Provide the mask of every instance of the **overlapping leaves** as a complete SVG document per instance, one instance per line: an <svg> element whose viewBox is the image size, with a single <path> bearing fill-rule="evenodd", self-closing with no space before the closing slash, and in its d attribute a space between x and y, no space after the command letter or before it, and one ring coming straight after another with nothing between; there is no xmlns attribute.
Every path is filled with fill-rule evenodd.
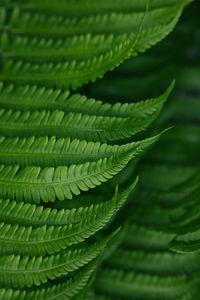
<svg viewBox="0 0 200 300"><path fill-rule="evenodd" d="M68 204L73 195L79 195L81 191L87 191L107 181L120 172L131 160L159 138L160 134L147 139L132 141L134 135L145 130L158 115L171 90L172 86L160 97L132 104L124 103L117 103L113 105L90 99L78 94L69 94L68 87L75 89L90 81L100 78L109 70L113 69L130 56L144 51L165 37L175 26L184 7L189 1L152 1L149 7L147 1L104 2L80 1L18 1L3 1L0 11L1 43L1 65L0 78L3 82L1 86L0 136L0 197L0 216L1 220L0 231L0 297L4 299L47 299L51 298L70 299L83 299L89 285L91 276L95 269L106 245L112 235L95 244L91 241L93 235L107 225L126 200L136 183L131 185L121 193L117 191L111 200L101 199L100 203L95 203L95 196L91 204L78 207L74 198L72 204ZM63 208L59 208L59 200L64 200ZM110 142L119 140L121 145L114 145ZM131 141L122 142L131 137Z"/></svg>

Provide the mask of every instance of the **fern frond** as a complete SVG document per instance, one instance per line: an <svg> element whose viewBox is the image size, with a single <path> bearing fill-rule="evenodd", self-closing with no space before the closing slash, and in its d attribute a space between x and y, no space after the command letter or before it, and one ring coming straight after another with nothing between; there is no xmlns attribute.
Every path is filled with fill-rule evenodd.
<svg viewBox="0 0 200 300"><path fill-rule="evenodd" d="M141 274L136 274L133 272L124 272L120 270L110 269L104 269L99 272L96 282L96 287L102 290L102 292L111 295L127 299L129 297L133 296L139 299L174 299L182 297L187 294L188 290L192 289L195 285L192 280L187 278L183 276L161 277L147 275Z"/></svg>
<svg viewBox="0 0 200 300"><path fill-rule="evenodd" d="M125 144L120 146L116 145L101 144L100 142L89 142L82 140L66 138L44 137L34 138L36 137L22 138L17 137L15 138L7 138L0 135L0 162L3 164L17 164L22 167L27 166L40 166L42 167L49 166L55 167L59 165L63 165L68 166L72 164L80 164L86 162L93 162L98 160L115 156L125 155L132 150L133 158L139 154L149 146L158 140L162 133L161 133L156 136L139 141Z"/></svg>
<svg viewBox="0 0 200 300"><path fill-rule="evenodd" d="M199 254L181 255L168 251L168 243L197 230L199 213L192 210L186 214L188 198L192 200L191 206L197 202L194 198L199 188L197 167L180 168L181 176L177 179L178 172L168 171L171 167L166 158L165 162L166 169L162 170L150 167L151 161L143 173L135 160L121 173L130 160L156 141L162 134L138 141L141 135L136 136L136 142L114 145L109 142L131 137L147 128L157 117L173 87L174 82L162 96L137 103L119 103L111 104L87 98L79 94L71 95L67 89L75 89L104 76L107 71L112 70L129 57L145 51L172 31L189 0L126 0L122 1L116 0L43 0L2 0L0 6L0 46L1 50L0 85L0 230L0 298L7 300L42 300L53 299L86 300L88 290L94 278L93 274L99 262L106 259L97 272L93 299L127 299L131 298L146 299L183 299L198 298L199 275L193 276L199 262ZM132 63L120 70L125 75L123 82L116 72L114 76L115 86L121 81L121 85L127 86L128 93L132 95L135 82L152 91L151 83L157 82L158 89L162 91L162 78L169 74L170 65L166 68L172 56L173 43L166 44L167 58L160 47L149 60L148 77L143 86L141 79L145 71L146 62ZM137 189L136 199L132 199L133 214L124 207L121 216L116 214L122 207L138 179L120 194L117 185L114 196L110 198L111 190L117 183L128 187L135 170L141 172L143 183ZM97 195L91 191L74 201L59 202L96 187L114 177L119 175L104 186ZM122 233L111 239L119 230L109 236L109 231L118 226L118 222L125 221ZM159 55L159 71L154 76L155 62ZM85 90L87 94L92 94L88 85ZM162 220L157 220L161 214L165 214ZM137 79L131 82L133 73ZM176 134L168 139L176 140ZM184 70L182 80L188 73ZM100 193L108 195L102 199ZM167 117L165 113L160 123ZM160 178L163 171L166 175Z"/></svg>
<svg viewBox="0 0 200 300"><path fill-rule="evenodd" d="M44 225L49 226L53 226L73 224L79 224L78 226L76 225L77 229L82 226L82 230L86 226L93 226L91 233L93 230L97 230L97 223L101 221L101 226L106 223L106 218L110 219L109 218L116 213L126 200L129 194L134 188L137 182L137 179L130 187L126 189L121 193L119 193L117 188L115 194L111 200L104 202L99 204L76 208L69 209L65 209L57 210L58 209L45 208L42 206L37 206L34 204L30 204L26 203L7 200L0 200L0 216L2 221L11 222L14 220L14 224L19 224L27 226L38 227ZM69 226L73 232L73 225ZM95 226L94 227L94 222L97 222Z"/></svg>
<svg viewBox="0 0 200 300"><path fill-rule="evenodd" d="M67 88L72 87L74 90L90 81L94 81L98 78L102 78L107 71L112 70L131 55L135 55L139 52L143 52L158 42L163 38L163 34L168 35L175 25L180 14L180 11L179 13L170 24L166 26L156 27L152 30L148 30L142 33L137 43L135 42L137 37L132 35L127 39L118 45L117 45L111 50L97 56L92 57L88 59L79 61L75 60L62 61L55 63L45 63L40 64L20 61L17 60L16 62L11 60L5 61L5 63L0 74L0 80L13 83L17 85L22 84L36 84L40 86L46 86L62 88ZM136 47L133 49L132 45L136 43Z"/></svg>
<svg viewBox="0 0 200 300"><path fill-rule="evenodd" d="M76 89L82 85L87 83L91 80L94 81L98 78L102 78L106 71L111 70L119 65L123 61L131 55L131 51L135 38L127 39L121 44L116 46L111 50L99 56L83 61L78 61L74 60L71 62L48 63L44 64L24 63L22 61L14 62L10 61L6 62L4 66L0 75L0 80L7 82L13 82L16 84L28 83L40 85L45 86L55 86L61 88L67 88L72 87L72 89Z"/></svg>
<svg viewBox="0 0 200 300"><path fill-rule="evenodd" d="M67 248L67 247L81 242L88 238L104 227L110 220L115 213L119 210L126 200L129 194L134 188L137 182L137 179L129 188L120 193L116 193L111 200L99 206L95 214L91 214L75 223L71 223L68 225L57 226L53 225L45 225L38 227L29 226L27 227L16 224L12 225L7 223L0 223L0 243L1 247L0 252L6 254L11 253L27 255L40 255L51 254ZM44 213L50 210L46 209L41 216L40 224L44 222ZM34 223L34 219L38 219L33 215L28 219L29 223L33 218L33 225ZM22 218L28 218L21 211ZM33 213L34 206L31 206L32 210L28 213ZM85 213L87 209L83 209ZM75 211L73 215L76 217ZM52 213L49 219L51 220Z"/></svg>
<svg viewBox="0 0 200 300"><path fill-rule="evenodd" d="M56 110L52 112L47 110L37 111L32 112L28 111L25 112L19 111L0 109L0 134L7 136L32 136L30 135L38 136L42 136L46 135L50 136L54 135L58 137L69 137L73 138L86 139L89 141L99 141L104 142L122 139L130 137L144 130L155 120L159 113L157 111L151 115L144 119L100 116L81 114L81 113L65 113L62 111Z"/></svg>
<svg viewBox="0 0 200 300"><path fill-rule="evenodd" d="M181 275L188 271L188 270L192 271L197 270L200 259L200 255L184 255L176 254L164 251L162 252L149 252L151 251L146 252L143 250L126 250L121 248L115 250L114 254L110 257L107 263L108 265L118 269L131 270L137 272L145 273L149 273L160 276L168 276Z"/></svg>
<svg viewBox="0 0 200 300"><path fill-rule="evenodd" d="M111 33L116 34L137 32L138 26L142 21L146 7L145 7L144 11L125 14L121 13L113 13L100 15L90 15L89 17L75 18L67 18L61 15L59 16L50 16L43 14L39 14L31 12L29 13L24 13L17 9L13 11L13 14L10 19L10 25L12 34L17 35L21 34L25 35L44 36L55 36L59 37L64 36L87 34L88 32L94 34L104 33L108 34ZM170 23L179 10L183 8L185 2L180 4L149 11L145 18L145 21L142 27L143 30L156 26ZM12 28L14 29L12 33Z"/></svg>
<svg viewBox="0 0 200 300"><path fill-rule="evenodd" d="M65 39L63 38L58 39L52 38L39 38L35 37L31 38L24 36L25 37L18 36L10 41L9 37L4 33L1 38L2 52L2 56L3 60L12 59L33 62L53 62L65 60L69 61L73 59L77 61L91 58L95 56L101 55L108 51L125 42L126 40L131 38L131 35L126 33L115 36L111 33L109 35L99 34L91 35L90 33ZM133 52L135 55L146 50L150 47L158 42L171 32L178 20L180 13L167 25L157 25L149 29L142 30L135 47L134 46Z"/></svg>
<svg viewBox="0 0 200 300"><path fill-rule="evenodd" d="M93 36L90 33L83 35L66 38L59 39L49 38L34 38L17 36L12 40L10 42L9 36L5 33L1 36L2 54L2 59L5 60L10 59L27 61L32 62L54 62L75 60L77 61L85 60L103 54L118 45L125 42L130 36L125 33L117 36L116 37L112 34L107 35L101 34L97 34Z"/></svg>
<svg viewBox="0 0 200 300"><path fill-rule="evenodd" d="M2 286L9 287L15 287L13 288L21 287L21 288L25 286L30 287L33 285L39 286L42 283L46 283L48 278L52 280L58 277L65 275L78 269L87 264L99 256L102 252L108 240L108 237L107 239L91 246L81 249L70 250L66 253L43 257L44 256L33 256L35 257L24 256L22 257L18 255L2 256L0 259L0 271L1 275L0 282Z"/></svg>
<svg viewBox="0 0 200 300"><path fill-rule="evenodd" d="M99 100L91 99L79 94L74 94L70 95L69 91L61 92L61 90L46 89L45 87L40 88L36 86L17 86L11 85L5 86L2 82L0 85L0 90L1 96L0 100L1 108L11 108L15 107L16 110L29 111L40 110L44 109L52 111L58 109L63 111L68 114L69 112L86 114L90 115L116 117L123 117L144 118L160 110L174 87L174 80L169 87L161 96L154 98L133 103L125 103L115 102L115 104L106 103Z"/></svg>
<svg viewBox="0 0 200 300"><path fill-rule="evenodd" d="M80 271L79 272L76 276L67 280L63 283L56 283L51 285L51 287L45 286L47 287L37 287L36 289L28 291L21 289L1 288L0 291L0 295L1 299L14 300L46 300L53 296L54 297L58 297L59 295L59 299L64 300L68 297L70 297L70 299L86 286L91 276L91 275L95 268L98 260L96 261L95 259L91 262Z"/></svg>
<svg viewBox="0 0 200 300"><path fill-rule="evenodd" d="M49 34L49 37L54 37L53 33L61 35L62 30L65 38L68 34L74 35L92 33L96 34L100 33L105 34L118 34L129 33L129 35L124 41L123 39L117 44L114 42L106 52L100 54L85 60L80 61L76 60L63 62L61 57L61 62L53 63L46 63L39 64L20 61L9 61L5 63L0 76L1 80L9 82L22 83L35 83L39 85L52 85L65 88L70 86L74 89L90 81L94 81L98 78L101 78L105 72L112 69L117 66L131 55L141 51L143 52L151 46L159 41L171 31L178 20L184 5L176 5L174 6L153 10L148 13L143 25L142 31L138 33L138 24L141 24L145 13L125 14L117 14L113 13L109 15L90 16L89 18L75 19L68 19L55 16L51 17L34 14L23 14L17 17L17 11L15 11L11 20L11 30L12 34L19 32L27 35L27 30L37 37L37 33L44 33L44 36ZM8 45L7 41L2 41L4 46ZM115 33L114 23L117 27ZM22 26L22 28L17 28L17 26ZM92 32L94 28L96 31ZM12 26L14 27L13 33ZM13 49L11 46L11 52Z"/></svg>
<svg viewBox="0 0 200 300"><path fill-rule="evenodd" d="M24 201L28 202L33 201L37 203L41 200L45 202L55 201L56 197L60 200L71 199L73 194L75 195L79 195L80 191L86 191L93 188L110 179L115 175L120 172L133 157L135 154L135 150L130 150L124 155L112 156L108 158L100 159L94 162L87 162L83 164L66 166L60 166L55 168L51 167L48 167L41 169L41 167L27 167L21 170L18 165L12 166L6 165L8 166L0 165L0 196L5 199L8 198L11 200Z"/></svg>

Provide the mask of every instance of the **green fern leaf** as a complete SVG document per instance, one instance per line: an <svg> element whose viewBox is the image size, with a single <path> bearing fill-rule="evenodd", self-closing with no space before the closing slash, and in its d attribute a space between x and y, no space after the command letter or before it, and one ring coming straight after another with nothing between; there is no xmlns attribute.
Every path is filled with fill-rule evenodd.
<svg viewBox="0 0 200 300"><path fill-rule="evenodd" d="M5 64L3 69L0 75L0 80L8 82L15 82L15 84L28 83L40 85L45 86L55 86L61 88L68 88L71 86L74 90L82 85L87 83L91 80L94 81L98 78L102 78L104 74L107 70L111 70L115 67L119 65L122 61L126 59L131 55L131 51L135 38L127 39L121 44L116 46L105 54L83 61L62 62L56 63L36 64L24 63L21 61L15 62L9 61Z"/></svg>
<svg viewBox="0 0 200 300"><path fill-rule="evenodd" d="M14 107L22 111L27 111L42 110L44 109L52 111L60 109L66 113L72 112L98 116L121 117L144 118L160 110L174 87L174 82L172 82L168 89L159 97L154 98L133 103L123 103L117 102L113 105L100 101L101 100L90 99L79 94L72 94L71 96L68 90L63 93L59 90L47 89L43 87L39 88L36 86L17 86L11 85L5 86L2 82L0 85L0 90L1 94L0 103L2 108L10 109Z"/></svg>
<svg viewBox="0 0 200 300"><path fill-rule="evenodd" d="M0 76L1 80L18 83L17 82L35 83L39 85L52 85L66 88L70 86L74 89L92 80L92 81L102 77L105 72L112 69L117 66L131 55L139 52L144 51L162 39L172 30L176 23L185 4L183 1L177 5L150 10L143 22L144 12L140 12L129 14L119 14L115 13L99 15L76 19L67 18L59 16L51 16L32 13L21 13L19 9L14 10L13 14L10 19L10 30L14 36L17 34L16 41L19 35L25 35L29 34L33 36L32 42L26 38L19 49L14 46L19 42L14 42L9 48L9 40L4 34L2 38L3 57L21 58L22 61L8 61L4 66ZM38 35L49 36L49 38L72 36L81 35L86 35L84 38L77 37L75 53L77 52L76 58L70 62L72 58L63 47L61 55L57 49L53 50L53 46L48 46L49 43L47 39L41 39L39 43L43 47L38 51L37 42ZM94 52L94 47L92 46L93 36L88 37L88 33L92 34L115 35L116 37L106 39L108 40L106 52L103 47L101 53ZM91 57L78 61L79 53L82 53L86 44L88 54L91 50ZM43 64L31 63L32 58L26 63L22 60L24 56L27 61L27 57L32 57L36 60L41 61L41 55ZM44 63L45 51L42 56L42 50L48 51L51 58L51 63ZM60 57L59 62L53 63L53 57ZM67 45L74 45L73 39L67 41ZM65 41L57 41L58 45L64 45ZM142 31L140 29L138 24L142 24ZM126 39L124 34L128 34ZM101 47L97 47L99 52ZM122 37L117 36L122 34ZM63 56L65 59L63 63ZM52 44L50 39L50 45Z"/></svg>
<svg viewBox="0 0 200 300"><path fill-rule="evenodd" d="M74 60L78 61L85 60L103 54L124 42L130 37L126 33L115 37L113 34L106 35L102 34L92 35L89 33L85 35L71 37L63 39L45 38L34 38L17 36L13 40L9 41L9 36L5 33L1 36L2 52L2 56L3 60L12 59L16 60L20 60L32 62L57 62L67 60Z"/></svg>
<svg viewBox="0 0 200 300"><path fill-rule="evenodd" d="M93 162L101 159L125 155L132 150L133 157L135 157L158 139L162 133L156 136L143 140L126 144L120 146L114 145L101 144L100 142L88 142L84 140L80 140L76 139L72 140L69 138L62 138L56 139L56 137L41 137L37 138L33 137L25 138L7 138L0 135L0 162L4 164L18 164L23 167L26 166L40 166L42 167L49 166L55 167L59 165L63 165L67 166L73 164L80 164L86 162Z"/></svg>
<svg viewBox="0 0 200 300"><path fill-rule="evenodd" d="M158 111L149 116L145 119L112 117L92 116L80 114L81 113L70 113L66 114L62 111L56 110L52 112L45 110L32 112L28 111L25 112L1 109L0 112L0 134L10 136L29 136L33 135L38 136L42 136L46 135L50 136L54 135L58 137L69 137L73 138L86 139L89 141L99 141L106 142L130 137L141 131L145 130L149 125L158 115Z"/></svg>
<svg viewBox="0 0 200 300"><path fill-rule="evenodd" d="M58 209L45 208L42 206L37 206L34 204L30 204L26 203L7 200L0 200L0 215L1 221L9 222L13 222L17 224L28 226L37 227L44 225L49 226L53 226L73 224L78 224L80 225L75 227L79 227L83 226L82 229L84 229L83 223L86 221L86 228L90 226L94 226L94 224L90 224L91 221L96 222L96 227L91 229L92 231L96 231L97 225L98 222L102 222L100 226L104 226L105 220L107 218L109 219L112 215L116 213L118 209L122 206L128 195L134 188L137 182L137 179L129 188L125 190L121 193L119 193L117 188L115 194L111 200L104 202L102 202L99 204L76 208L69 209L65 209L57 210Z"/></svg>
<svg viewBox="0 0 200 300"><path fill-rule="evenodd" d="M42 283L46 283L48 278L52 280L56 278L74 271L87 264L91 261L98 257L102 252L108 240L108 238L103 241L83 249L68 250L68 253L54 255L45 257L39 256L38 257L34 256L33 257L14 255L0 257L0 261L1 277L0 281L4 286L8 287L12 286L16 288L25 286L30 287L33 285L39 286Z"/></svg>
<svg viewBox="0 0 200 300"><path fill-rule="evenodd" d="M87 285L89 279L90 279L91 275L95 268L98 261L94 260L81 270L83 271L79 271L78 275L67 280L63 283L54 284L50 287L47 286L38 288L31 291L26 291L21 289L1 288L0 291L0 296L2 299L13 300L46 300L53 296L54 297L58 297L62 300L68 299L74 296Z"/></svg>
<svg viewBox="0 0 200 300"><path fill-rule="evenodd" d="M30 202L33 201L37 203L41 200L45 202L53 201L57 198L58 200L71 199L73 194L78 195L80 194L80 190L85 191L93 188L110 179L122 170L126 165L135 155L135 148L134 150L130 150L125 154L121 154L117 156L112 156L108 158L100 159L94 162L87 162L83 164L66 166L61 166L54 168L52 167L41 169L41 167L28 167L21 169L18 165L12 166L6 165L8 166L1 165L0 170L0 185L1 189L0 194L4 199L9 198L13 200Z"/></svg>
<svg viewBox="0 0 200 300"><path fill-rule="evenodd" d="M107 71L112 70L129 57L145 51L172 31L189 0L140 0L101 0L46 0L42 2L38 0L2 0L0 10L0 46L1 50L0 85L0 247L0 298L7 300L43 300L52 299L87 300L88 290L93 282L95 270L101 260L108 259L96 275L95 290L90 299L113 299L119 298L157 299L194 298L198 295L195 275L188 277L186 272L194 272L199 261L199 255L193 253L190 258L168 251L168 244L196 231L198 223L198 212L190 211L186 214L186 203L189 198L195 203L194 195L198 189L198 176L187 180L196 168L180 168L181 176L177 179L178 172L173 170L161 178L162 172L167 173L170 168L167 159L164 171L154 168L150 177L149 167L142 172L134 160L134 169L140 170L144 184L139 185L136 199L132 199L133 215L124 208L121 216L116 214L122 207L138 180L120 193L117 186L114 196L110 199L110 191L118 182L127 187L133 178L133 163L129 164L129 168L120 173L132 159L156 141L162 133L150 138L140 140L140 135L136 136L136 140L114 145L108 142L130 138L146 129L157 117L173 87L174 83L159 97L135 103L118 103L112 104L87 98L79 94L70 94L69 89L75 89L104 76ZM116 76L115 87L119 81L126 86L129 95L135 80L130 84L133 69L142 75L145 69L146 62L138 63L133 63L121 69L128 76L122 81ZM58 201L70 199L84 191L88 191L106 182L115 176L119 175L101 188L98 196L91 191L74 201ZM161 79L153 75L157 54L149 62L148 74L160 85ZM129 219L121 234L110 240L119 230L109 235L119 222ZM167 60L162 52L159 61L159 68L168 63L171 56L171 49L167 43ZM159 220L160 213L167 213L163 220ZM145 80L145 90L148 85L152 80ZM184 195L179 194L185 184ZM90 95L90 86L84 90ZM143 199L144 195L148 197L149 203ZM170 217L175 219L173 228ZM166 75L168 68L161 75Z"/></svg>
<svg viewBox="0 0 200 300"><path fill-rule="evenodd" d="M125 32L133 32L138 30L138 26L142 21L146 9L146 5L143 12L137 12L125 14L121 13L115 13L113 12L104 14L90 15L89 17L69 18L62 16L55 16L57 15L50 16L46 14L38 14L33 12L25 13L21 12L19 9L14 10L10 20L10 26L15 28L14 34L36 35L65 36L85 34L89 32L94 34L99 33L112 33L119 34ZM143 26L143 30L159 24L165 24L170 22L176 14L179 9L183 7L186 1L181 1L182 3L167 7L150 10L146 17Z"/></svg>
<svg viewBox="0 0 200 300"><path fill-rule="evenodd" d="M112 200L111 200L99 207L99 209L94 215L90 215L86 218L81 220L75 224L71 223L68 225L57 226L51 225L45 225L34 228L31 226L26 227L15 224L14 225L2 223L0 225L0 252L3 254L7 254L12 253L26 255L42 255L51 254L67 248L69 246L82 242L101 229L109 222L112 217L120 208L126 200L130 192L136 186L137 179L130 187L120 194L115 194ZM31 221L32 217L30 217L29 222ZM42 216L44 219L44 212ZM34 215L33 217L33 223L34 221Z"/></svg>

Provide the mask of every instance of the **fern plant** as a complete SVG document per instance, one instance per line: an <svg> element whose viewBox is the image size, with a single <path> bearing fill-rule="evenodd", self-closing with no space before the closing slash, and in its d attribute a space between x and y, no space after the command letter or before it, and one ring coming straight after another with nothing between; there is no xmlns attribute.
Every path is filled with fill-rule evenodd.
<svg viewBox="0 0 200 300"><path fill-rule="evenodd" d="M173 100L164 111L159 126L174 123L176 127L164 135L155 146L146 155L136 171L129 175L129 179L137 172L140 176L140 183L136 192L130 200L128 208L124 210L121 217L129 221L117 247L103 264L96 277L95 284L95 294L88 295L88 299L195 299L199 299L199 175L199 114L199 88L190 82L199 80L196 71L194 77L187 80L183 71L183 67L190 73L194 66L198 69L198 55L199 47L196 40L198 30L193 32L194 29L190 23L186 25L186 20L196 23L195 19L191 20L191 16L195 16L195 12L199 4L195 2L186 16L169 39L164 41L168 46L167 51L175 47L178 38L185 41L184 55L177 60L176 53L171 55L172 64L176 64L176 69L178 87ZM147 62L150 55L154 56L159 51L165 55L166 47L159 45L145 56L142 64L146 67L147 79L152 68ZM125 65L115 76L123 77L125 68L131 75L130 67ZM145 77L146 88L150 91L154 89ZM167 77L161 81L162 85L166 85L166 78L175 71L171 69ZM186 38L184 34L186 29L192 34ZM140 72L136 66L134 72L139 78ZM159 70L153 75L159 80ZM122 87L117 87L118 91L124 92ZM132 214L128 213L132 204ZM191 57L191 49L193 49L193 54Z"/></svg>
<svg viewBox="0 0 200 300"><path fill-rule="evenodd" d="M122 185L123 170L127 165L132 169L138 155L159 139L163 131L149 132L145 137L142 133L158 116L173 87L174 83L160 96L134 103L106 102L82 95L83 89L74 93L73 91L89 82L103 77L106 72L112 70L128 58L143 52L166 37L174 28L184 8L190 1L182 0L168 0L164 2L159 0L143 1L128 0L124 1L79 1L71 0L37 1L9 0L0 2L1 51L0 88L0 213L0 296L2 300L29 299L85 299L88 290L92 283L96 269L102 259L109 255L112 247L105 248L111 240L114 249L125 231L119 232L119 224L116 214L122 207L137 183L136 175L126 187L118 188L117 182ZM132 274L127 274L128 281L134 280L136 285L131 292L133 296L137 293L137 284L147 285L149 281ZM117 276L119 281L125 276L100 271L99 283L104 276ZM182 288L183 280L177 277L177 284ZM165 282L167 287L174 283L169 280Z"/></svg>

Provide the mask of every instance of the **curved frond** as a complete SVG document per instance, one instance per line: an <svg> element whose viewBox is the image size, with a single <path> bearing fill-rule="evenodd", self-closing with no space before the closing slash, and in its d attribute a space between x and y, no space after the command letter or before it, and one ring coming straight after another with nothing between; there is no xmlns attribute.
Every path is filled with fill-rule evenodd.
<svg viewBox="0 0 200 300"><path fill-rule="evenodd" d="M64 300L68 297L72 297L74 296L87 285L92 273L94 270L96 266L96 259L95 259L86 266L75 276L67 280L63 283L56 283L51 286L52 287L45 286L47 287L37 287L37 288L33 290L28 292L24 290L7 288L1 288L0 291L0 296L2 299L13 300L46 300L50 298L48 297L55 297L59 296L59 299Z"/></svg>
<svg viewBox="0 0 200 300"><path fill-rule="evenodd" d="M119 193L117 188L115 194L111 200L103 202L99 204L76 208L68 209L64 209L58 210L56 209L46 208L32 204L7 200L0 200L0 217L1 221L7 222L11 222L22 225L27 226L37 227L45 225L48 226L53 226L75 224L79 224L79 231L82 225L83 232L86 225L86 229L93 226L91 233L97 230L97 222L102 222L100 226L104 226L106 218L110 219L109 218L116 213L118 209L122 206L129 194L134 188L137 182L137 179L132 185L121 193ZM96 222L95 227L93 222ZM71 228L70 226L66 228Z"/></svg>
<svg viewBox="0 0 200 300"><path fill-rule="evenodd" d="M129 61L111 76L96 84L92 91L89 84L78 91L88 96L69 92L97 80L129 58L145 51L160 41L172 31L189 0L101 0L0 0L0 192L0 298L7 300L93 300L142 299L189 300L198 298L199 282L198 266L200 259L199 253L185 253L200 251L200 206L198 202L199 184L199 168L194 163L198 156L197 149L189 167L185 166L184 157L189 156L188 151L195 148L199 129L196 124L183 127L181 123L185 114L185 106L177 119L173 114L170 121L180 124L174 132L166 137L150 156L145 156L144 163L139 165L139 159L131 160L159 139L163 132L146 139L142 133L157 117L174 86L174 81L161 96L133 103L133 99L141 98L139 91L144 90L144 99L148 97L149 90L152 98L155 85L159 94L169 78L179 74L177 64L183 67L180 79L184 81L189 92L189 82L195 78L186 79L187 71L181 59L181 45L185 45L184 56L191 54L188 36L193 36L188 24L182 27L180 44L175 52L176 33L166 45L165 51L160 47L140 60ZM130 184L138 171L142 179L126 209L124 204L137 183L138 178ZM160 126L164 125L170 113L170 105L155 127L149 130L154 134ZM189 110L195 119L185 117L191 122L199 122L198 103L194 100L195 106ZM178 152L177 145L180 141L182 149L190 139L180 160L181 166L174 164ZM173 147L170 160L165 154L170 148L171 143ZM174 65L170 63L174 51L177 61ZM109 232L124 223L123 229ZM169 251L169 246L177 252L185 252L184 255ZM119 193L118 185L128 187ZM101 185L96 193L91 190ZM100 101L100 95L109 102ZM116 102L112 95L123 102ZM66 201L86 192L71 201ZM114 197L110 194L115 188ZM175 105L178 113L180 108Z"/></svg>
<svg viewBox="0 0 200 300"><path fill-rule="evenodd" d="M47 110L37 111L32 112L28 111L24 112L19 111L0 109L0 134L7 136L31 136L29 135L42 136L46 135L50 136L54 135L58 137L69 137L73 138L86 139L89 141L101 141L103 142L117 140L130 137L141 131L145 130L150 124L157 117L159 112L156 112L144 119L100 116L81 114L82 113L68 113L66 114L62 111L56 110L52 112Z"/></svg>
<svg viewBox="0 0 200 300"><path fill-rule="evenodd" d="M51 16L44 14L31 12L27 13L21 12L19 9L14 11L9 24L11 28L14 28L13 34L18 34L40 36L62 36L66 37L68 36L85 34L89 32L93 34L105 33L107 34L111 33L115 34L128 33L135 33L138 29L138 25L142 22L146 9L146 5L143 12L125 13L116 13L114 12L96 15L91 15L87 17L72 18L68 18L62 15L58 16L55 15ZM145 21L142 27L142 30L150 29L157 25L168 24L174 17L180 9L182 9L186 1L170 6L148 11L145 17Z"/></svg>
<svg viewBox="0 0 200 300"><path fill-rule="evenodd" d="M72 89L76 89L82 85L87 83L90 81L94 81L98 78L102 78L106 71L114 69L117 66L131 55L131 50L135 41L135 37L131 38L132 39L127 39L104 54L100 54L102 55L83 61L79 61L73 60L72 62L68 61L56 63L45 63L39 64L29 63L24 63L20 61L15 62L9 61L5 64L3 69L0 75L0 80L7 82L15 82L15 84L20 84L24 83L31 84L36 84L40 86L55 86L59 88L67 88L72 87Z"/></svg>
<svg viewBox="0 0 200 300"><path fill-rule="evenodd" d="M12 40L9 39L9 36L4 33L1 38L2 50L2 58L5 60L10 59L27 61L32 62L56 62L69 60L83 61L96 56L101 55L112 49L116 46L126 41L130 37L126 33L116 36L112 34L107 35L103 34L99 34L93 35L90 33L83 35L57 39L51 38L34 38L17 36Z"/></svg>
<svg viewBox="0 0 200 300"><path fill-rule="evenodd" d="M0 165L0 196L5 199L8 198L11 200L24 201L29 202L33 201L39 203L41 200L45 202L52 202L56 200L72 199L73 195L79 195L81 191L86 191L95 187L107 181L122 170L126 165L135 155L135 150L131 150L124 154L107 158L101 159L94 162L87 162L83 164L66 166L60 166L55 168L51 167L48 167L41 169L41 167L27 167L22 169L17 165L13 166L9 165Z"/></svg>
<svg viewBox="0 0 200 300"><path fill-rule="evenodd" d="M185 2L180 3L151 10L145 14L146 8L143 12L127 13L123 14L113 12L109 14L97 15L90 15L89 17L77 18L68 18L61 16L51 16L43 14L31 13L22 13L19 8L14 11L9 24L12 38L16 36L15 43L10 45L8 37L4 34L2 37L3 58L4 64L0 77L3 81L19 83L26 83L49 86L68 87L75 89L84 84L102 77L106 71L111 70L133 54L144 51L164 38L168 34L169 34L177 22L184 6ZM93 47L93 41L100 43L98 36L95 40L96 33L102 35L105 42L100 39L101 43L105 47ZM14 59L14 61L6 61L9 57ZM59 47L61 50L56 49L56 42ZM68 36L72 36L72 38L66 41ZM25 35L25 38L20 38L20 35ZM88 53L85 57L81 53ZM33 36L31 40L27 35ZM17 47L18 46L20 40L21 47ZM142 30L139 29L142 23ZM74 41L73 36L75 36L75 43ZM46 64L45 62L44 57L46 57ZM53 42L56 39L61 39Z"/></svg>
<svg viewBox="0 0 200 300"><path fill-rule="evenodd" d="M35 257L24 256L22 257L18 255L2 256L0 259L0 271L1 275L0 280L0 284L7 287L21 287L25 286L30 287L33 285L39 286L42 283L46 283L48 278L52 280L56 278L74 271L84 266L99 256L102 252L106 245L108 238L107 240L102 241L97 244L82 249L68 250L67 253L54 255L45 257L41 256L33 256Z"/></svg>
<svg viewBox="0 0 200 300"><path fill-rule="evenodd" d="M99 206L95 214L91 214L84 218L82 218L76 223L71 223L68 225L62 225L58 226L54 225L42 225L46 217L45 213L50 211L47 209L42 211L40 216L35 217L33 204L31 207L33 211L29 211L30 215L29 224L32 219L37 221L38 217L40 221L37 225L41 224L42 226L34 228L32 225L27 227L16 224L12 225L7 223L0 223L0 253L10 254L11 253L27 255L40 255L51 254L67 248L69 246L82 242L101 229L109 222L112 217L120 208L126 200L129 194L134 188L137 182L137 178L136 181L127 189L120 193L116 193L110 201L106 202ZM28 218L24 215L23 206L21 212L22 218ZM49 217L50 223L52 216L52 210ZM74 218L77 217L74 210ZM20 214L17 214L18 218L20 218ZM6 217L10 220L10 215ZM87 208L82 210L86 212Z"/></svg>
<svg viewBox="0 0 200 300"><path fill-rule="evenodd" d="M63 165L67 166L73 164L80 164L86 162L93 162L98 160L115 156L125 155L132 150L133 156L136 156L156 141L161 135L162 133L156 136L143 140L122 145L110 145L98 142L87 142L86 140L82 140L66 138L46 137L42 137L34 138L36 137L21 138L17 137L11 138L0 136L0 162L4 164L18 164L23 167L26 166L40 166L42 167L49 166L55 167L59 165Z"/></svg>
<svg viewBox="0 0 200 300"><path fill-rule="evenodd" d="M91 99L79 94L72 94L71 96L69 91L62 92L59 90L48 89L44 87L40 88L36 86L17 86L11 85L5 86L2 82L0 85L0 91L1 95L0 100L1 108L10 109L14 107L22 111L47 110L52 111L60 109L66 113L80 113L90 115L113 117L134 118L145 118L155 112L160 110L174 87L174 82L173 82L169 87L161 96L154 98L133 103L124 103L116 102L113 104L103 102L99 100Z"/></svg>

